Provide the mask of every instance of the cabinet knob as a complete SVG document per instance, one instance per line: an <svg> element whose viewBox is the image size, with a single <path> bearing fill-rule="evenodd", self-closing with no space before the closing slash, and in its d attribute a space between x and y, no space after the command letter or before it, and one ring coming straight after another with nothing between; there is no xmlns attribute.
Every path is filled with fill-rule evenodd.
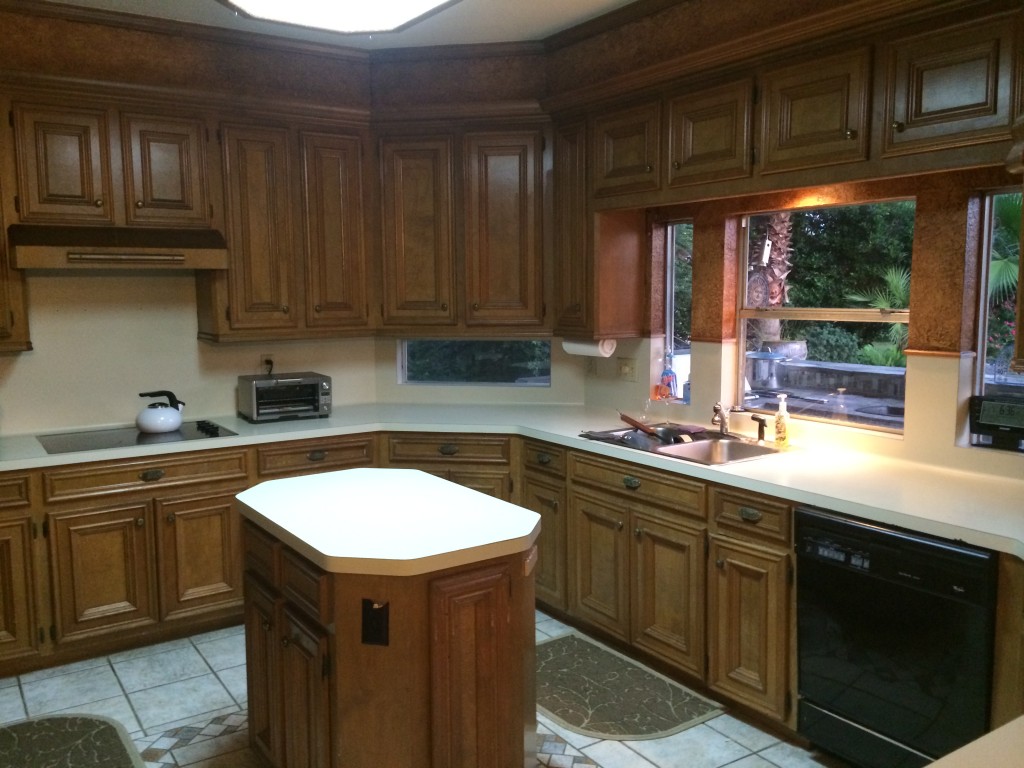
<svg viewBox="0 0 1024 768"><path fill-rule="evenodd" d="M149 469L140 472L139 477L143 482L154 482L162 479L165 473L163 469L157 468Z"/></svg>
<svg viewBox="0 0 1024 768"><path fill-rule="evenodd" d="M678 160L674 160L672 166L674 170L680 170L682 166L682 162Z"/></svg>
<svg viewBox="0 0 1024 768"><path fill-rule="evenodd" d="M145 518L143 517L138 517L135 521L135 525L140 528L145 526Z"/></svg>
<svg viewBox="0 0 1024 768"><path fill-rule="evenodd" d="M638 539L642 538L644 534L644 530L640 527L639 526L634 529L634 536Z"/></svg>
<svg viewBox="0 0 1024 768"><path fill-rule="evenodd" d="M763 517L763 513L756 509L744 506L739 508L738 511L739 516L743 521L751 523L756 523L761 521Z"/></svg>
<svg viewBox="0 0 1024 768"><path fill-rule="evenodd" d="M282 647L287 648L291 645L291 639L287 637L283 637L281 641Z"/></svg>
<svg viewBox="0 0 1024 768"><path fill-rule="evenodd" d="M637 478L632 476L625 476L622 481L625 488L631 490L635 490L639 488L642 482Z"/></svg>
<svg viewBox="0 0 1024 768"><path fill-rule="evenodd" d="M290 309L289 305L282 305L281 310L284 314L288 314L290 310Z"/></svg>
<svg viewBox="0 0 1024 768"><path fill-rule="evenodd" d="M448 304L445 302L440 305L441 310L446 312L448 309Z"/></svg>
<svg viewBox="0 0 1024 768"><path fill-rule="evenodd" d="M269 619L263 618L260 623L262 631L268 632L272 629L272 625Z"/></svg>
<svg viewBox="0 0 1024 768"><path fill-rule="evenodd" d="M845 138L848 140L853 140L857 138L857 131L852 129L845 130Z"/></svg>
<svg viewBox="0 0 1024 768"><path fill-rule="evenodd" d="M901 121L892 121L891 128L896 132L900 133L904 132L905 128L905 124Z"/></svg>
<svg viewBox="0 0 1024 768"><path fill-rule="evenodd" d="M536 459L537 463L543 465L547 465L551 463L552 459L552 455L542 452L538 452Z"/></svg>
<svg viewBox="0 0 1024 768"><path fill-rule="evenodd" d="M725 567L725 560L721 558L720 558L716 560L716 566L720 569L724 569Z"/></svg>
<svg viewBox="0 0 1024 768"><path fill-rule="evenodd" d="M322 312L322 306L318 304L314 306L314 310L317 314Z"/></svg>
<svg viewBox="0 0 1024 768"><path fill-rule="evenodd" d="M172 524L176 521L176 517L174 513L168 513L165 518L167 523Z"/></svg>
<svg viewBox="0 0 1024 768"><path fill-rule="evenodd" d="M97 198L94 202L94 206L98 208L102 208L104 204L104 202L102 198Z"/></svg>
<svg viewBox="0 0 1024 768"><path fill-rule="evenodd" d="M144 206L144 202L141 200L137 200L134 206L138 209L142 209Z"/></svg>
<svg viewBox="0 0 1024 768"><path fill-rule="evenodd" d="M653 166L649 164L645 166L645 173L652 173L653 171Z"/></svg>
<svg viewBox="0 0 1024 768"><path fill-rule="evenodd" d="M453 456L457 454L459 449L457 445L450 443L447 443L440 445L438 449L439 453L445 456Z"/></svg>
<svg viewBox="0 0 1024 768"><path fill-rule="evenodd" d="M617 531L622 531L624 528L624 522L620 520L619 522L618 520L616 527Z"/></svg>
<svg viewBox="0 0 1024 768"><path fill-rule="evenodd" d="M480 307L479 303L475 302L474 302L472 306L473 311L479 311Z"/></svg>
<svg viewBox="0 0 1024 768"><path fill-rule="evenodd" d="M327 452L323 450L314 450L307 453L307 460L311 462L317 462L324 461L327 456Z"/></svg>

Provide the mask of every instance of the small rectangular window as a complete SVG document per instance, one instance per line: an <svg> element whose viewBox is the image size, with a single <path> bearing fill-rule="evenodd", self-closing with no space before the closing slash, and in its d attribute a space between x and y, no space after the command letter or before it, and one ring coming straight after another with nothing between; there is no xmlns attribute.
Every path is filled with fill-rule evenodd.
<svg viewBox="0 0 1024 768"><path fill-rule="evenodd" d="M462 384L549 387L551 380L551 359L550 340L470 340L454 339L450 340L407 340L401 345L403 381L410 384Z"/></svg>
<svg viewBox="0 0 1024 768"><path fill-rule="evenodd" d="M666 363L670 360L676 383L676 397L687 403L690 401L690 370L692 307L693 222L689 220L670 223L666 228L667 263L666 284L670 289L666 291L666 320L665 339Z"/></svg>
<svg viewBox="0 0 1024 768"><path fill-rule="evenodd" d="M747 223L747 268L740 317L744 405L753 410L776 410L779 393L786 393L789 412L795 416L842 422L901 432L904 420L906 348L910 318L909 297L915 205L910 199L877 203L764 213L750 216Z"/></svg>
<svg viewBox="0 0 1024 768"><path fill-rule="evenodd" d="M1024 373L1016 373L1009 368L1013 356L1016 334L1022 206L1022 192L994 194L989 198L987 209L990 221L987 243L985 288L982 292L981 323L983 335L979 345L980 368L982 372L979 388L980 394L1024 396Z"/></svg>

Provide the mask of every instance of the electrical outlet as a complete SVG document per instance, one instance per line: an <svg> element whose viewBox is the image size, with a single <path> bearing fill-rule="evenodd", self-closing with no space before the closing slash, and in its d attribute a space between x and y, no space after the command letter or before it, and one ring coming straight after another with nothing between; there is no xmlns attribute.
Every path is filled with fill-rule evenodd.
<svg viewBox="0 0 1024 768"><path fill-rule="evenodd" d="M618 378L623 381L636 382L637 378L636 359L634 358L618 357L617 362Z"/></svg>
<svg viewBox="0 0 1024 768"><path fill-rule="evenodd" d="M271 353L261 353L259 357L257 371L261 374L266 374L272 372L274 365L274 355Z"/></svg>

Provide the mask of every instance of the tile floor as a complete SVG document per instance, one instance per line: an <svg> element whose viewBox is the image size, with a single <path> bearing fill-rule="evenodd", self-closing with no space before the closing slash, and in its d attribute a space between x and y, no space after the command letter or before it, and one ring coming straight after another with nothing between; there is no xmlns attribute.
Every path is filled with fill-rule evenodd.
<svg viewBox="0 0 1024 768"><path fill-rule="evenodd" d="M108 716L121 722L131 735L148 768L187 766L194 768L264 768L248 747L244 637L242 626L227 629L0 680L0 724L46 714L75 712ZM828 765L809 753L757 729L726 713L668 738L634 741L598 740L565 730L540 715L538 764L552 768L796 768L812 768ZM538 612L536 636L540 641L569 631L565 625Z"/></svg>

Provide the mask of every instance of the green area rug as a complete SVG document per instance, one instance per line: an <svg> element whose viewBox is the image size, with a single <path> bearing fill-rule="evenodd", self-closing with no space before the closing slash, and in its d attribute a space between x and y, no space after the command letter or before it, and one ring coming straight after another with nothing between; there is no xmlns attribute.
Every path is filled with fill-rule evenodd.
<svg viewBox="0 0 1024 768"><path fill-rule="evenodd" d="M667 736L703 722L722 713L721 707L668 678L643 667L629 658L576 634L570 634L537 644L536 652L538 708L554 721L574 731L604 739L625 740L649 739Z"/></svg>
<svg viewBox="0 0 1024 768"><path fill-rule="evenodd" d="M122 724L108 718L80 715L40 717L0 727L0 765L4 768L143 768L144 764Z"/></svg>

